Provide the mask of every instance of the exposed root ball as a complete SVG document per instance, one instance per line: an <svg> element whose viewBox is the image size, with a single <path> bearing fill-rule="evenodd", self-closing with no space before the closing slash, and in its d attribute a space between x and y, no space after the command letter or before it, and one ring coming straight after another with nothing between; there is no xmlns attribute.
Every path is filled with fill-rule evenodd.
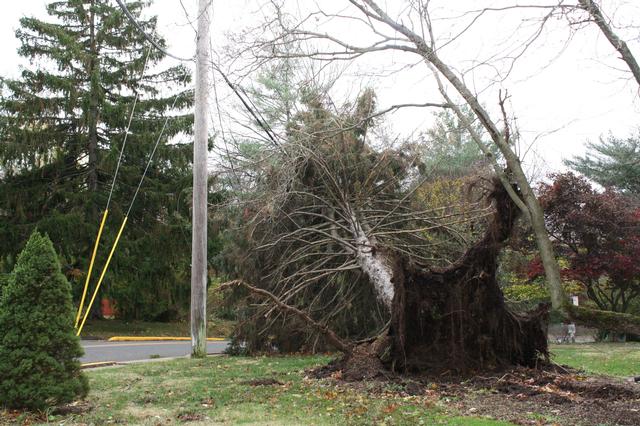
<svg viewBox="0 0 640 426"><path fill-rule="evenodd" d="M468 250L460 260L450 267L442 270L424 269L405 263L395 283L395 293L391 331L393 342L390 364L391 368L411 371L448 370L459 372L496 367L504 365L522 365L532 367L542 358L548 358L546 325L547 307L543 306L525 316L509 312L496 279L497 259L503 245L510 235L517 215L517 209L500 183L496 182L491 196L496 206L495 214L483 238Z"/></svg>

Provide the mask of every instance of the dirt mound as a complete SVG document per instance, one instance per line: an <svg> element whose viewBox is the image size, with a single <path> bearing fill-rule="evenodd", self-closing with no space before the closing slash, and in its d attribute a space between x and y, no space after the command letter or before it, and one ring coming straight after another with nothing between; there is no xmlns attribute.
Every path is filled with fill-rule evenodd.
<svg viewBox="0 0 640 426"><path fill-rule="evenodd" d="M640 386L633 384L626 384L606 377L586 377L574 374L543 373L534 370L528 375L520 371L515 375L487 380L481 385L477 383L470 387L460 386L459 393L467 395L456 405L464 412L472 409L480 414L486 414L520 424L529 424L537 417L546 420L542 423L553 423L569 425L640 425Z"/></svg>
<svg viewBox="0 0 640 426"><path fill-rule="evenodd" d="M330 377L349 382L356 382L364 380L369 380L377 378L389 379L391 376L377 356L371 352L371 346L367 345L361 345L353 350L352 354L332 361L328 364L311 370L306 373L311 377L320 379Z"/></svg>

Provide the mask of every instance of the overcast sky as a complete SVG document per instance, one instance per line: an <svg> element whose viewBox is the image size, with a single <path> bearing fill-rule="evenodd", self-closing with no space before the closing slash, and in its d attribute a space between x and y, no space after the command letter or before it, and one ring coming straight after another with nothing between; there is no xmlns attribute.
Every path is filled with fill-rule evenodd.
<svg viewBox="0 0 640 426"><path fill-rule="evenodd" d="M466 35L448 45L440 54L460 71L466 70L465 81L475 89L482 103L495 111L498 89L508 89L511 96L510 108L516 117L525 142L536 141L535 149L551 170L561 167L561 159L584 152L584 143L610 131L619 136L629 135L639 124L640 105L637 86L623 70L625 64L617 58L612 48L594 27L577 31L569 45L564 45L570 34L564 21L552 22L530 50L517 62L508 78L499 84L493 82L497 72L503 74L507 66L504 62L496 61L487 66L476 66L487 58L513 50L529 35L536 23L528 13L513 12L489 14L478 21ZM426 68L420 67L380 79L371 76L379 71L415 62L415 58L387 52L384 56L365 58L347 69L345 88L352 84L355 90L364 85L373 85L378 92L380 108L397 103L439 101ZM0 17L0 76L17 76L20 65L28 64L15 53L18 46L14 33L21 16L45 17L45 0L23 0L4 3ZM216 50L223 49L226 32L240 30L248 25L255 25L269 9L260 7L261 1L238 0L230 1L214 1L213 39ZM159 30L166 39L171 51L190 57L194 51L194 32L178 0L157 0L149 12L159 15ZM460 0L454 1L432 0L436 35L443 43L468 22L459 17L463 11L486 5L516 4L516 0ZM640 58L640 2L629 0L606 0L604 9L621 28L616 29L626 39L636 56ZM397 133L406 135L428 125L432 120L430 111L416 110L397 113L388 118L388 123ZM356 28L339 19L321 20L313 22L316 29L362 43L372 36L364 29ZM285 2L293 13L304 13L320 4L327 9L351 13L345 0L325 0L321 2L292 0ZM196 0L182 0L191 17L195 16ZM399 2L387 2L390 11L401 17L402 11L393 9ZM551 4L552 0L542 1L532 0L527 3ZM371 74L363 80L361 74Z"/></svg>

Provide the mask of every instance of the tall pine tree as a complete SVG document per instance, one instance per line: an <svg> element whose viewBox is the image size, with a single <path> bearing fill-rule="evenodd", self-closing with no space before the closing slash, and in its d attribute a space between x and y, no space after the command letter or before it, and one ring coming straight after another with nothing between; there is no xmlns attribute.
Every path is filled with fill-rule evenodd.
<svg viewBox="0 0 640 426"><path fill-rule="evenodd" d="M19 54L31 62L18 79L3 79L0 103L0 165L4 170L0 182L0 268L9 268L15 253L35 227L50 235L60 255L66 275L71 278L76 296L80 293L93 243L110 188L135 95L139 96L111 205L94 276L98 274L135 190L166 115L172 116L141 192L129 217L128 225L105 282L105 292L116 299L122 315L128 317L151 318L164 312L177 310L188 298L189 214L187 203L191 181L190 161L192 150L189 135L192 124L191 108L193 96L186 88L190 81L190 71L183 65L164 67L163 54L154 49L149 50L144 37L111 2L96 0L51 1L47 6L48 19L22 18L16 35L20 42ZM156 18L144 18L143 11L150 1L131 1L126 4L146 32L156 36ZM147 71L141 76L148 55Z"/></svg>

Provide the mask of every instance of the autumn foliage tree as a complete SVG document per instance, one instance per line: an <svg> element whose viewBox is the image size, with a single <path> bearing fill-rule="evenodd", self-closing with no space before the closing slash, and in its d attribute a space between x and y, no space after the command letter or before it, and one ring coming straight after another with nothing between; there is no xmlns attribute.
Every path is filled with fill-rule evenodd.
<svg viewBox="0 0 640 426"><path fill-rule="evenodd" d="M640 296L640 212L630 199L612 190L596 191L587 180L572 173L553 174L553 183L540 185L540 199L544 209L548 228L555 241L559 253L568 258L568 264L560 270L564 278L577 281L583 285L588 296L600 309L621 312L628 312L632 302ZM532 276L543 272L535 259L530 270Z"/></svg>

